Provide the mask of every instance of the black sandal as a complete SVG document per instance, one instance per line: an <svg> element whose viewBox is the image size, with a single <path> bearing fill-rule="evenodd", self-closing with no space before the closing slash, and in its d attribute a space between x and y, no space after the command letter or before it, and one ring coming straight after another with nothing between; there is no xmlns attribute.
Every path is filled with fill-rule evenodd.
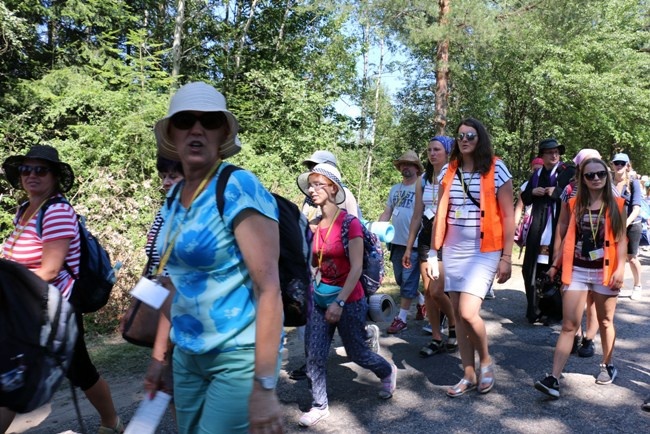
<svg viewBox="0 0 650 434"><path fill-rule="evenodd" d="M443 349L442 341L438 340L432 340L429 344L421 348L420 352L419 353L421 357L429 357L441 352Z"/></svg>

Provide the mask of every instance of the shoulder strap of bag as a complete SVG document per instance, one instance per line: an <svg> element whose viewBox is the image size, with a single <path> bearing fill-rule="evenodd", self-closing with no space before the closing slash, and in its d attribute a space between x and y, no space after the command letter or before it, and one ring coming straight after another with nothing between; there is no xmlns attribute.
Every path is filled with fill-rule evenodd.
<svg viewBox="0 0 650 434"><path fill-rule="evenodd" d="M223 214L225 203L224 195L225 191L230 175L234 172L238 170L243 170L239 167L234 165L226 165L218 175L216 190L216 196L217 208L220 215L224 215Z"/></svg>
<svg viewBox="0 0 650 434"><path fill-rule="evenodd" d="M467 184L463 181L462 176L460 169L461 168L457 168L456 173L462 185L467 196L474 205L480 209L480 205L478 201L472 196L470 192Z"/></svg>

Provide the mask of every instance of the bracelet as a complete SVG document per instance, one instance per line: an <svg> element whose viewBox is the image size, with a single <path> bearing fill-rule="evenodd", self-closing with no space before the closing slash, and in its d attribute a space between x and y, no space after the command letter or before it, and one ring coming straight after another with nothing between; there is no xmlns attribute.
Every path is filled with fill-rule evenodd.
<svg viewBox="0 0 650 434"><path fill-rule="evenodd" d="M511 263L510 261L505 259L506 258L501 257L500 260L505 262L509 264L511 264Z"/></svg>
<svg viewBox="0 0 650 434"><path fill-rule="evenodd" d="M513 255L509 254L502 254L501 257L510 257Z"/></svg>

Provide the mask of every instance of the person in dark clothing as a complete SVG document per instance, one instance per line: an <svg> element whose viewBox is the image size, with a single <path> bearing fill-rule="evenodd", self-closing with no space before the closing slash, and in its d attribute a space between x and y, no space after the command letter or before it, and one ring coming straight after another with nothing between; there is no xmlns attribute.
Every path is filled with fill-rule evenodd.
<svg viewBox="0 0 650 434"><path fill-rule="evenodd" d="M560 161L565 151L565 147L557 142L553 137L541 141L538 146L538 155L543 161L543 167L532 174L525 189L521 195L524 205L532 205L531 217L532 221L526 243L526 248L522 270L526 290L527 304L526 317L531 324L540 321L559 320L562 318L543 318L547 316L540 308L535 289L535 278L548 270L553 257L554 232L560 212L560 196L564 188L576 173L574 164ZM553 316L561 315L561 309Z"/></svg>

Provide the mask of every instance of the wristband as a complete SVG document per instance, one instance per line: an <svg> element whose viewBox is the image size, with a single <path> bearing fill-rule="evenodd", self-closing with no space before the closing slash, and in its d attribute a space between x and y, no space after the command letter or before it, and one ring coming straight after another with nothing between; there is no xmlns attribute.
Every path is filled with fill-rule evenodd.
<svg viewBox="0 0 650 434"><path fill-rule="evenodd" d="M432 249L430 249L428 253L428 258L430 259L437 258L438 255L436 250Z"/></svg>

